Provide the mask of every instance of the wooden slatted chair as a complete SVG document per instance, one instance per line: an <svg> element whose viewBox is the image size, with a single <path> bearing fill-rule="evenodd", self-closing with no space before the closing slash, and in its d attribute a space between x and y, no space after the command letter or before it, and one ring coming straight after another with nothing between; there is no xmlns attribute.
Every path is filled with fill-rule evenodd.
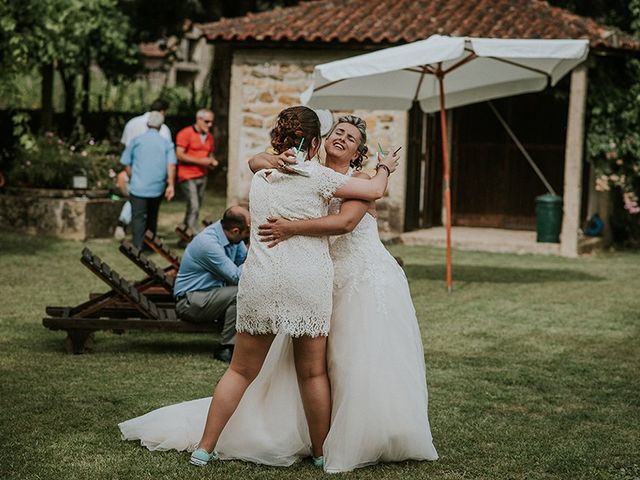
<svg viewBox="0 0 640 480"><path fill-rule="evenodd" d="M151 278L166 289L169 294L172 295L176 272L173 266L163 269L159 267L140 250L124 239L120 244L119 251L140 268Z"/></svg>
<svg viewBox="0 0 640 480"><path fill-rule="evenodd" d="M158 288L157 279L152 275L139 282L130 283L96 255L86 248L82 252L81 261L85 266L110 286L111 290L103 294L94 295L87 301L75 307L47 307L46 312L50 317L43 318L43 325L52 330L63 330L67 332L65 343L68 353L82 353L92 348L94 332L102 330L109 330L119 333L129 330L149 330L190 333L203 332L215 332L214 324L192 324L178 320L174 304L162 305L157 304L149 298L152 294L157 294ZM152 268L149 262L148 268ZM166 290L161 287L165 294Z"/></svg>
<svg viewBox="0 0 640 480"><path fill-rule="evenodd" d="M176 270L179 269L181 259L173 250L166 245L162 239L149 230L145 231L144 243L152 249L171 264Z"/></svg>
<svg viewBox="0 0 640 480"><path fill-rule="evenodd" d="M195 235L192 229L182 222L181 224L177 225L175 229L175 233L179 236L182 241L188 243L192 240ZM205 217L202 221L202 224L205 228L215 222L209 217Z"/></svg>

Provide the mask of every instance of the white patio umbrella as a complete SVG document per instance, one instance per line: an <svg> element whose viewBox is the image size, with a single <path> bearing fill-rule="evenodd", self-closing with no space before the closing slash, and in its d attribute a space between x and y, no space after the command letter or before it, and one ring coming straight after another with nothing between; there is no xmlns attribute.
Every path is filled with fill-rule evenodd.
<svg viewBox="0 0 640 480"><path fill-rule="evenodd" d="M425 40L319 65L314 68L313 85L301 95L302 102L310 106L332 109L379 109L408 110L416 100L426 114L440 110L442 141L444 198L446 214L447 286L450 292L452 287L451 242L451 202L445 109L528 92L539 91L554 85L566 74L585 60L588 54L588 40L576 40L500 39L452 37L434 35Z"/></svg>

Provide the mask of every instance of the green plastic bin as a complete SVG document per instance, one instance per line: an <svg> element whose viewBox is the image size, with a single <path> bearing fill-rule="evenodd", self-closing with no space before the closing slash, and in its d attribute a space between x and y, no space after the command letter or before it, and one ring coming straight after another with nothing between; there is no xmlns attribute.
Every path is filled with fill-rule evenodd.
<svg viewBox="0 0 640 480"><path fill-rule="evenodd" d="M536 197L535 201L536 209L537 242L552 243L559 243L562 219L562 212L563 202L562 197L550 194L547 194Z"/></svg>

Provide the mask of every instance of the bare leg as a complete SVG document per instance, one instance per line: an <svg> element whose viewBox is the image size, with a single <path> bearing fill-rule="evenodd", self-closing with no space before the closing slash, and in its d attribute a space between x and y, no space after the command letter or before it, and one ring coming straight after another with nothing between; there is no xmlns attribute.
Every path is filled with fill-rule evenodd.
<svg viewBox="0 0 640 480"><path fill-rule="evenodd" d="M229 367L215 388L212 400L210 405L203 435L199 443L199 448L203 448L208 452L212 452L217 444L220 435L239 403L247 388L259 373L275 335L251 335L247 333L238 333L232 359Z"/></svg>
<svg viewBox="0 0 640 480"><path fill-rule="evenodd" d="M331 410L331 396L330 385L327 372L326 355L327 337L313 337L305 336L293 339L294 356L299 387L311 438L313 457L322 457L322 448L330 428Z"/></svg>

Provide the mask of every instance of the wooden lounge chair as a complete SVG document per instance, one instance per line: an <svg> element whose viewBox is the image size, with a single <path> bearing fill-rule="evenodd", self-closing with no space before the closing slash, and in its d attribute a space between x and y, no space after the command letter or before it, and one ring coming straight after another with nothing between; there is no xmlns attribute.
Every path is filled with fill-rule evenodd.
<svg viewBox="0 0 640 480"><path fill-rule="evenodd" d="M183 242L188 243L192 240L195 235L192 229L182 222L181 224L177 225L175 229L175 232L180 238ZM202 226L206 227L212 224L214 222L209 217L205 217L202 221Z"/></svg>
<svg viewBox="0 0 640 480"><path fill-rule="evenodd" d="M167 246L162 239L149 230L145 231L144 243L166 260L177 270L180 265L180 258L172 249Z"/></svg>
<svg viewBox="0 0 640 480"><path fill-rule="evenodd" d="M147 261L146 263L136 257L153 274L145 279L135 283L129 282L87 248L82 251L81 262L108 285L112 289L104 294L93 295L88 301L74 307L47 307L46 311L49 316L43 319L43 325L52 330L63 330L67 332L65 343L68 353L82 353L92 348L94 332L101 330L109 330L119 333L129 330L148 330L191 333L200 332L215 332L214 324L192 324L178 320L173 301L161 303L154 302L150 298L166 299L167 289L158 283L158 277L163 270Z"/></svg>

